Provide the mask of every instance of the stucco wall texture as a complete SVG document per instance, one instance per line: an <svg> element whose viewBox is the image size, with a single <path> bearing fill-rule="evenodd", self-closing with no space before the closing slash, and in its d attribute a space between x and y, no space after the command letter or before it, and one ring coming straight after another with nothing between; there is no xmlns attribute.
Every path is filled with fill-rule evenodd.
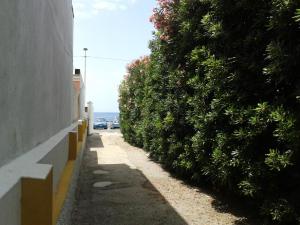
<svg viewBox="0 0 300 225"><path fill-rule="evenodd" d="M1 27L0 38L0 121L0 167L45 141L66 127L70 126L72 119L72 80L73 58L73 23L72 0L0 0L0 23Z"/></svg>

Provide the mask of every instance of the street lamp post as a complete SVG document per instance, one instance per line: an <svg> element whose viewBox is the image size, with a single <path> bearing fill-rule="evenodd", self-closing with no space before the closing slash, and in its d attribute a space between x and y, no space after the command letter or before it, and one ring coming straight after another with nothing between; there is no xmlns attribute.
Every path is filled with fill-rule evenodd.
<svg viewBox="0 0 300 225"><path fill-rule="evenodd" d="M86 87L86 65L87 53L88 49L86 48L83 49L85 53L84 57L85 59L85 66L84 79L84 83Z"/></svg>
<svg viewBox="0 0 300 225"><path fill-rule="evenodd" d="M82 49L84 50L84 57L85 59L84 64L85 62L84 69L84 106L86 102L86 100L87 84L87 82L86 84L87 78L86 70L87 64L86 66L87 62L86 64L87 58L87 53L88 49L86 48Z"/></svg>

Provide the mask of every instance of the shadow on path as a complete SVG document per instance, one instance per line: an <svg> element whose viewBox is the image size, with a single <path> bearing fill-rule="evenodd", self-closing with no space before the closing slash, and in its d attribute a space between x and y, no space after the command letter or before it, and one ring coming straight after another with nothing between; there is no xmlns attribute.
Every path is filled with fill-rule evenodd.
<svg viewBox="0 0 300 225"><path fill-rule="evenodd" d="M101 138L101 135L99 134L93 134L89 136L88 135L87 143L87 147L89 151L92 148L102 148L104 147L103 142Z"/></svg>
<svg viewBox="0 0 300 225"><path fill-rule="evenodd" d="M130 167L126 164L98 164L97 155L97 151L91 151L91 148L104 148L103 143L98 133L88 137L87 148L85 151L80 173L79 178L74 209L72 213L72 225L163 225L186 225L186 222L175 210L144 175L141 171ZM102 185L102 187L94 187L95 183ZM111 184L106 187L105 184Z"/></svg>

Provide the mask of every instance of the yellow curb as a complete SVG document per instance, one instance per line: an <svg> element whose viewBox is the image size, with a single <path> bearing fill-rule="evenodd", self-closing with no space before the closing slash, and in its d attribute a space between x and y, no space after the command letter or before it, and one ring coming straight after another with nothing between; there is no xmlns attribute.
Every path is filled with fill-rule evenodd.
<svg viewBox="0 0 300 225"><path fill-rule="evenodd" d="M59 216L63 206L65 198L66 198L69 188L71 181L75 163L75 161L71 160L73 161L68 161L65 167L60 180L56 194L54 195L53 220L54 221L56 222Z"/></svg>
<svg viewBox="0 0 300 225"><path fill-rule="evenodd" d="M53 191L53 170L51 169L49 173L45 179L27 178L22 178L21 181L22 188L21 192L22 196L21 201L21 225L52 225L53 221L52 219L53 197L52 195Z"/></svg>

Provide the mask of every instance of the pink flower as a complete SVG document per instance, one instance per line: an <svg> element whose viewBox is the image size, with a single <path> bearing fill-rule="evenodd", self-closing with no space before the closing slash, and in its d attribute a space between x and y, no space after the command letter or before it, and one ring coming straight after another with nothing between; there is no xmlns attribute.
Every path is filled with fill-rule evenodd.
<svg viewBox="0 0 300 225"><path fill-rule="evenodd" d="M153 23L155 28L161 32L162 32L163 36L160 38L165 40L169 39L170 35L172 32L172 21L173 23L175 17L173 9L173 5L175 4L175 0L157 0L158 4L158 7L153 9L153 14L150 18L150 22L152 22Z"/></svg>
<svg viewBox="0 0 300 225"><path fill-rule="evenodd" d="M124 80L127 81L129 79L132 74L136 74L143 75L146 67L149 65L150 61L150 57L148 56L141 56L140 58L133 61L129 64L127 66L127 73L124 77ZM138 69L139 73L134 72L132 71L136 69Z"/></svg>

